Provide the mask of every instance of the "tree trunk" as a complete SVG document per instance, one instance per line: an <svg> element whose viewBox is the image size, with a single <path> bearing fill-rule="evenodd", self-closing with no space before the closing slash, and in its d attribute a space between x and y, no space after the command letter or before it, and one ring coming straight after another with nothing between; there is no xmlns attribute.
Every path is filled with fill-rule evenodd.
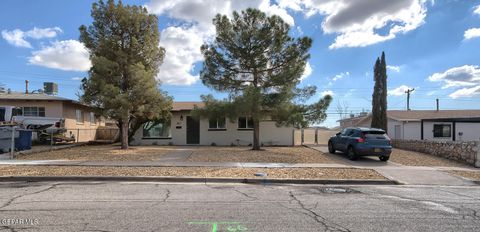
<svg viewBox="0 0 480 232"><path fill-rule="evenodd" d="M254 120L253 125L254 123L253 134L254 134L253 139L253 145L252 150L260 150L260 147L261 149L259 138L260 140L259 131L260 133L259 126L259 120Z"/></svg>
<svg viewBox="0 0 480 232"><path fill-rule="evenodd" d="M128 149L128 137L129 121L128 119L124 119L123 121L122 119L121 130L122 134L121 143L121 149Z"/></svg>

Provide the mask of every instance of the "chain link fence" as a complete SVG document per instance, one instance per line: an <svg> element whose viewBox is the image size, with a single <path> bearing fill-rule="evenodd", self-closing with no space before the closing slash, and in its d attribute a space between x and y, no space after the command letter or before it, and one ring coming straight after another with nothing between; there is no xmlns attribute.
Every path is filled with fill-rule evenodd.
<svg viewBox="0 0 480 232"><path fill-rule="evenodd" d="M113 143L119 135L119 131L118 128L110 127L105 127L93 129L70 128L59 130L51 130L35 131L24 129L14 126L4 126L0 128L0 159L10 159L14 158L15 152L41 151L54 149L56 147L87 143L91 142L100 143Z"/></svg>

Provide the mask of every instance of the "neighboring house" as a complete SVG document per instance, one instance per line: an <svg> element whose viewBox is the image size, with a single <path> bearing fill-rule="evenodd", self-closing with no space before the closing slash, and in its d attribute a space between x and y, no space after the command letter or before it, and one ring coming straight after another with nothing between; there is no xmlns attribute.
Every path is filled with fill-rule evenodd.
<svg viewBox="0 0 480 232"><path fill-rule="evenodd" d="M95 140L97 129L100 126L105 126L105 122L102 118L95 115L92 107L80 103L80 102L56 96L44 94L7 93L2 93L0 96L0 105L7 106L13 106L21 108L19 115L28 116L44 117L61 118L65 119L66 136L70 136L72 135L80 142Z"/></svg>
<svg viewBox="0 0 480 232"><path fill-rule="evenodd" d="M480 110L392 110L387 111L388 125L388 133L391 138L396 139L431 140L446 141L480 141ZM354 126L365 127L370 127L371 123L371 113L366 116L350 118L339 120L340 124L342 128Z"/></svg>
<svg viewBox="0 0 480 232"><path fill-rule="evenodd" d="M204 106L202 102L173 102L172 117L171 122L165 123L153 124L152 122L146 123L135 134L132 143L134 145L210 145L230 146L231 145L248 145L252 143L253 139L253 121L248 117L239 117L232 122L230 119L226 118L219 120L211 120L204 118L197 121L189 115L196 104L199 107ZM266 120L260 122L260 141L264 146L275 145L292 146L294 142L293 139L293 127L277 127L274 121Z"/></svg>

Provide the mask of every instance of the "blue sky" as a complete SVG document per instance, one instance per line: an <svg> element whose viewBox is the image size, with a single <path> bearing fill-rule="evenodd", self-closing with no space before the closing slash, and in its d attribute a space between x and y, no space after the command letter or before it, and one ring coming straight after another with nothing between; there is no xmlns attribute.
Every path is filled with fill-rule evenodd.
<svg viewBox="0 0 480 232"><path fill-rule="evenodd" d="M210 19L217 13L226 14L249 7L261 9L270 15L277 14L290 24L292 36L310 36L314 42L310 51L311 58L301 85L316 85L319 93L309 101L316 101L325 93L333 94L334 100L328 111L328 119L323 125L334 126L339 118L337 104L348 105L348 112L357 113L363 110L370 111L373 82L372 71L376 57L385 51L388 65L389 109L406 109L405 88L416 88L411 98L411 109L435 109L435 99L439 97L441 109L480 109L480 1L468 0L400 0L394 1L372 0L276 0L251 0L239 1L217 0L150 0L146 1L124 1L125 4L146 5L151 13L158 15L161 34L161 45L167 49L166 59L157 78L163 82L162 89L167 91L178 101L198 101L201 94L211 93L219 97L225 96L205 88L198 79L198 72L202 59L199 49L200 45L215 34ZM5 0L0 9L0 83L16 91L24 91L24 80L30 80L30 90L41 88L44 81L58 82L60 96L76 99L80 78L86 76L89 66L88 53L78 40L80 24L91 24L90 9L93 1L46 0L42 1Z"/></svg>

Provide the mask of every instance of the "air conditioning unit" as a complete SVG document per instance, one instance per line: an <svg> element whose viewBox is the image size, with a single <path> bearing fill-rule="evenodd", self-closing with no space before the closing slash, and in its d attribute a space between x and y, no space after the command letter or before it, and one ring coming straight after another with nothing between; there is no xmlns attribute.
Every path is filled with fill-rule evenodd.
<svg viewBox="0 0 480 232"><path fill-rule="evenodd" d="M57 95L58 93L58 85L56 83L50 82L44 82L44 93L50 95Z"/></svg>

